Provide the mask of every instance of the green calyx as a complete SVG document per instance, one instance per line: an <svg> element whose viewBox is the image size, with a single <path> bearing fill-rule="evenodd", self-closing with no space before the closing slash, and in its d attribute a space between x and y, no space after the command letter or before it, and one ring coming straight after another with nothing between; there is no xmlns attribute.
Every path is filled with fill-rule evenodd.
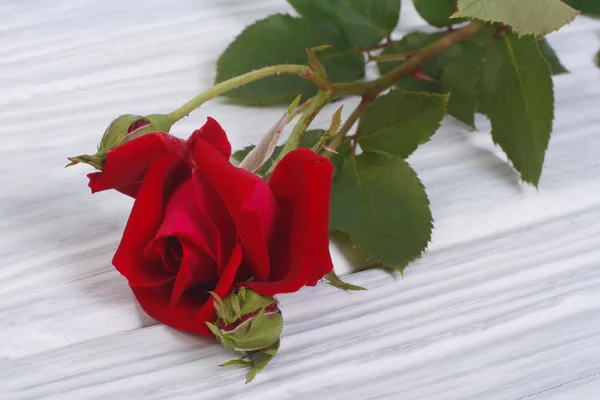
<svg viewBox="0 0 600 400"><path fill-rule="evenodd" d="M273 297L263 296L249 289L241 287L237 289L222 300L216 293L211 293L215 301L214 306L218 317L215 323L205 322L211 331L226 349L243 353L244 357L238 360L233 360L222 365L243 365L252 367L247 377L247 382L251 381L259 371L263 369L275 355L279 347L280 337L283 327L283 317L277 306L277 301Z"/></svg>
<svg viewBox="0 0 600 400"><path fill-rule="evenodd" d="M98 146L98 150L95 154L91 155L86 154L75 157L69 157L70 162L67 167L80 163L84 163L90 165L99 170L103 170L106 155L110 150L149 133L156 132L169 132L174 123L168 115L156 114L146 116L142 116L130 114L124 114L115 119L108 127L102 137Z"/></svg>
<svg viewBox="0 0 600 400"><path fill-rule="evenodd" d="M215 301L214 307L218 317L226 324L232 324L241 318L245 316L256 312L271 305L278 304L275 298L261 295L250 289L243 287L238 288L223 299L220 299L219 296L212 292L210 292Z"/></svg>

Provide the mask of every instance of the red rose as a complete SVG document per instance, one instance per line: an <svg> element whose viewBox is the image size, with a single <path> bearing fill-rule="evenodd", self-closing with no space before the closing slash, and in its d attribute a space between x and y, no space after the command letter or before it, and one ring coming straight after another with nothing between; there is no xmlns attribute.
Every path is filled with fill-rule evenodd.
<svg viewBox="0 0 600 400"><path fill-rule="evenodd" d="M112 263L127 279L140 304L150 316L174 328L207 336L211 335L204 321L214 321L213 303L207 292L212 291L224 298L233 287L246 286L266 296L297 291L304 285L313 285L332 269L329 247L328 228L332 166L330 162L309 149L303 148L290 152L279 162L267 184L260 177L230 164L231 148L225 133L216 121L210 119L185 142L164 133L152 133L131 141L108 152L103 172L91 175L90 182L93 191L116 189L136 199L120 244Z"/></svg>

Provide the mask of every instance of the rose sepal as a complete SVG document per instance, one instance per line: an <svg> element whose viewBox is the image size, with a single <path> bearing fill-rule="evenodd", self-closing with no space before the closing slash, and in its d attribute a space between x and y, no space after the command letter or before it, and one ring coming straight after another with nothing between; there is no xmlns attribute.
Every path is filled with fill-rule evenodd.
<svg viewBox="0 0 600 400"><path fill-rule="evenodd" d="M226 349L242 353L244 357L221 364L222 366L241 365L252 367L246 377L246 383L252 382L257 373L264 369L276 354L280 344L280 337L283 326L283 318L275 298L261 295L248 288L240 287L223 299L211 292L215 302L214 305L217 316L215 323L205 322L217 339Z"/></svg>
<svg viewBox="0 0 600 400"><path fill-rule="evenodd" d="M174 123L168 115L162 114L154 114L146 116L142 116L130 114L124 114L112 121L105 131L98 145L96 154L91 155L85 154L74 157L68 157L69 163L67 167L81 163L85 163L99 170L103 169L107 153L117 147L149 133L156 132L163 132L168 133Z"/></svg>

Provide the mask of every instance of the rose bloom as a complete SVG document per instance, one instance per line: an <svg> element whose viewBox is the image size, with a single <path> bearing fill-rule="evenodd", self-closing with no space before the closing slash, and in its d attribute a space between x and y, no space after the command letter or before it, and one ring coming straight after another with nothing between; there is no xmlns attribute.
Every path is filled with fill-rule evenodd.
<svg viewBox="0 0 600 400"><path fill-rule="evenodd" d="M151 133L126 143L108 152L103 171L89 175L92 193L113 188L132 197L135 201L120 244L113 259L114 266L128 281L139 303L150 316L167 325L180 330L207 336L211 334L204 322L216 320L209 290L224 298L234 287L245 286L267 296L298 291L304 285L312 286L333 268L330 256L328 231L332 167L328 160L307 148L300 148L289 153L277 164L267 184L259 176L230 164L231 146L224 131L214 119L209 118L203 127L195 132L185 141L162 132Z"/></svg>

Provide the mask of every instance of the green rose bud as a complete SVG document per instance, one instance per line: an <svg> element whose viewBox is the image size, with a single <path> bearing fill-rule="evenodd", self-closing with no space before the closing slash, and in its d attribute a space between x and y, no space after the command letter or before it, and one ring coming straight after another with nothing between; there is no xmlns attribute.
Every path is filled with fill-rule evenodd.
<svg viewBox="0 0 600 400"><path fill-rule="evenodd" d="M155 114L147 116L141 116L129 114L125 114L118 117L110 124L104 133L98 146L98 151L93 155L82 155L75 157L69 157L70 162L66 167L81 163L85 163L90 165L99 170L103 168L107 153L111 150L130 141L152 132L166 132L168 133L173 124L168 115L159 114Z"/></svg>
<svg viewBox="0 0 600 400"><path fill-rule="evenodd" d="M225 348L230 350L240 352L245 356L240 359L230 361L222 365L243 365L252 367L247 376L246 383L250 382L271 360L275 355L279 347L281 333L283 326L283 318L275 298L261 295L249 289L242 287L222 299L212 292L215 302L215 309L218 318L214 324L209 322L205 323Z"/></svg>

